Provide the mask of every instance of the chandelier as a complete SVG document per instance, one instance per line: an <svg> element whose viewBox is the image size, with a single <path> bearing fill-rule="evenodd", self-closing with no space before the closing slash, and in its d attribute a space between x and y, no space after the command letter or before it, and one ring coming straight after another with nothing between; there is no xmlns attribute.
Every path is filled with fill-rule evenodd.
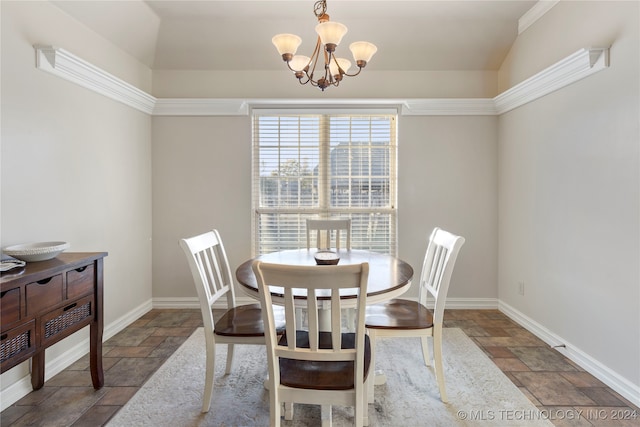
<svg viewBox="0 0 640 427"><path fill-rule="evenodd" d="M348 72L352 62L344 58L335 57L335 50L348 30L346 26L337 22L330 22L329 17L326 13L326 0L319 0L314 5L314 13L319 22L315 28L318 36L316 45L311 57L295 54L302 40L299 36L292 34L278 34L271 39L273 43L290 70L294 72L296 77L302 85L309 83L313 86L319 88L323 91L330 86L338 86L344 76L357 76L377 51L377 47L371 43L363 41L354 42L349 46L358 69L356 73L350 74ZM318 67L318 72L316 75L316 67Z"/></svg>

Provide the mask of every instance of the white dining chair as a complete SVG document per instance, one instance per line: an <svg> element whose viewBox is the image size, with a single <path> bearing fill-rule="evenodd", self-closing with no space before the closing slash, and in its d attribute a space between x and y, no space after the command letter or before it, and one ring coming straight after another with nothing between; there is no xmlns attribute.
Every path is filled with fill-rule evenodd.
<svg viewBox="0 0 640 427"><path fill-rule="evenodd" d="M351 219L306 219L306 231L307 249L311 249L314 247L318 249L327 249L336 248L337 251L341 248L342 236L344 236L345 244L345 249L351 249ZM312 245L312 235L315 234L315 245Z"/></svg>
<svg viewBox="0 0 640 427"><path fill-rule="evenodd" d="M436 227L430 235L419 282L419 297L418 301L403 299L393 299L386 302L368 306L365 321L366 326L371 342L375 360L375 345L378 338L389 337L419 337L421 340L423 357L426 365L431 367L431 358L427 338L432 336L435 374L439 389L441 399L445 404L448 400L445 388L442 355L442 329L446 298L456 258L466 239ZM368 386L368 401L373 404L374 398L374 385L372 380ZM435 299L433 312L427 307L427 300L430 294Z"/></svg>
<svg viewBox="0 0 640 427"><path fill-rule="evenodd" d="M282 406L286 401L285 419L292 420L294 416L291 403L319 404L328 410L328 424L330 425L330 405L354 406L356 426L368 425L367 382L370 364L371 348L364 327L364 318L369 267L368 263L330 266L295 266L254 261L252 267L256 277L264 318L269 372L270 426L280 426ZM358 289L357 306L357 323L355 332L343 332L340 289ZM275 326L274 297L284 306L286 317L286 333L279 338ZM329 331L320 330L317 311L330 306L331 318ZM296 302L305 301L308 317L306 326L298 324L295 314Z"/></svg>
<svg viewBox="0 0 640 427"><path fill-rule="evenodd" d="M228 344L225 374L229 374L231 370L234 350L234 344L265 344L265 338L262 315L260 304L236 305L233 280L224 246L218 231L214 230L209 232L189 238L180 239L180 244L186 256L197 291L203 322L206 346L206 362L205 385L202 408L202 412L208 412L213 394L216 344ZM226 297L227 311L215 322L211 306L222 297ZM284 329L284 311L280 308L275 308L273 316L276 329L282 333Z"/></svg>

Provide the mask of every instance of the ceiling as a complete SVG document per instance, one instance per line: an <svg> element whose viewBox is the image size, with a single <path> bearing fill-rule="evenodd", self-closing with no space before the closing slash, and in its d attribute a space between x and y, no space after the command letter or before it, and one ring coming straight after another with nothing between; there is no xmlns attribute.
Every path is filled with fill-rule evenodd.
<svg viewBox="0 0 640 427"><path fill-rule="evenodd" d="M114 0L110 1L52 1L62 10L153 69L226 70L276 70L285 67L271 42L272 36L279 33L295 33L304 40L297 53L310 56L316 37L314 29L317 22L313 11L315 0L235 0L231 1L217 0ZM420 0L327 0L327 11L332 20L345 24L349 30L337 52L352 60L347 44L363 39L378 45L378 52L367 67L380 71L401 70L412 71L453 70L498 70L517 35L519 18L535 4L537 0L446 0L442 1Z"/></svg>

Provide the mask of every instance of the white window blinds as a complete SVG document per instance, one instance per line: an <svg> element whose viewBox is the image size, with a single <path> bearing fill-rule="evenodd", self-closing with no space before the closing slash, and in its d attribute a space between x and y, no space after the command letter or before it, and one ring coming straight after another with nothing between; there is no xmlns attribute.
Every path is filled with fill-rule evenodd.
<svg viewBox="0 0 640 427"><path fill-rule="evenodd" d="M299 114L264 112L256 109L253 113L253 168L252 193L254 253L261 254L282 250L306 247L306 218L352 218L351 248L396 254L396 116L391 114Z"/></svg>

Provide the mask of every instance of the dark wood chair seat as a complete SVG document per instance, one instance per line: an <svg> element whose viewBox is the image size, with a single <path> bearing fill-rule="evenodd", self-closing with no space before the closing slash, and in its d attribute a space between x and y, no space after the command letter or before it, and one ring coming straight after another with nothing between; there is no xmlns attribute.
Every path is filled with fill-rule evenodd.
<svg viewBox="0 0 640 427"><path fill-rule="evenodd" d="M253 304L237 306L226 311L220 319L216 321L214 328L215 334L225 336L233 336L237 337L246 336L251 336L255 337L264 336L264 327L261 307L258 302L257 304ZM283 333L285 328L285 316L283 307L274 307L276 327L279 333Z"/></svg>
<svg viewBox="0 0 640 427"><path fill-rule="evenodd" d="M367 306L365 324L367 328L388 329L425 329L433 327L433 316L431 311L426 307L418 302L404 299L393 299L383 303Z"/></svg>
<svg viewBox="0 0 640 427"><path fill-rule="evenodd" d="M337 362L300 360L281 358L279 362L280 366L281 384L291 387L307 389L324 390L348 390L354 388L354 361ZM371 348L368 336L365 336L364 363L364 378L367 379L371 360ZM296 342L299 347L309 348L309 335L307 331L296 331ZM355 348L355 333L342 333L342 349ZM331 334L327 332L320 332L319 346L323 349L331 349ZM287 338L285 333L280 340L279 345L287 345Z"/></svg>

